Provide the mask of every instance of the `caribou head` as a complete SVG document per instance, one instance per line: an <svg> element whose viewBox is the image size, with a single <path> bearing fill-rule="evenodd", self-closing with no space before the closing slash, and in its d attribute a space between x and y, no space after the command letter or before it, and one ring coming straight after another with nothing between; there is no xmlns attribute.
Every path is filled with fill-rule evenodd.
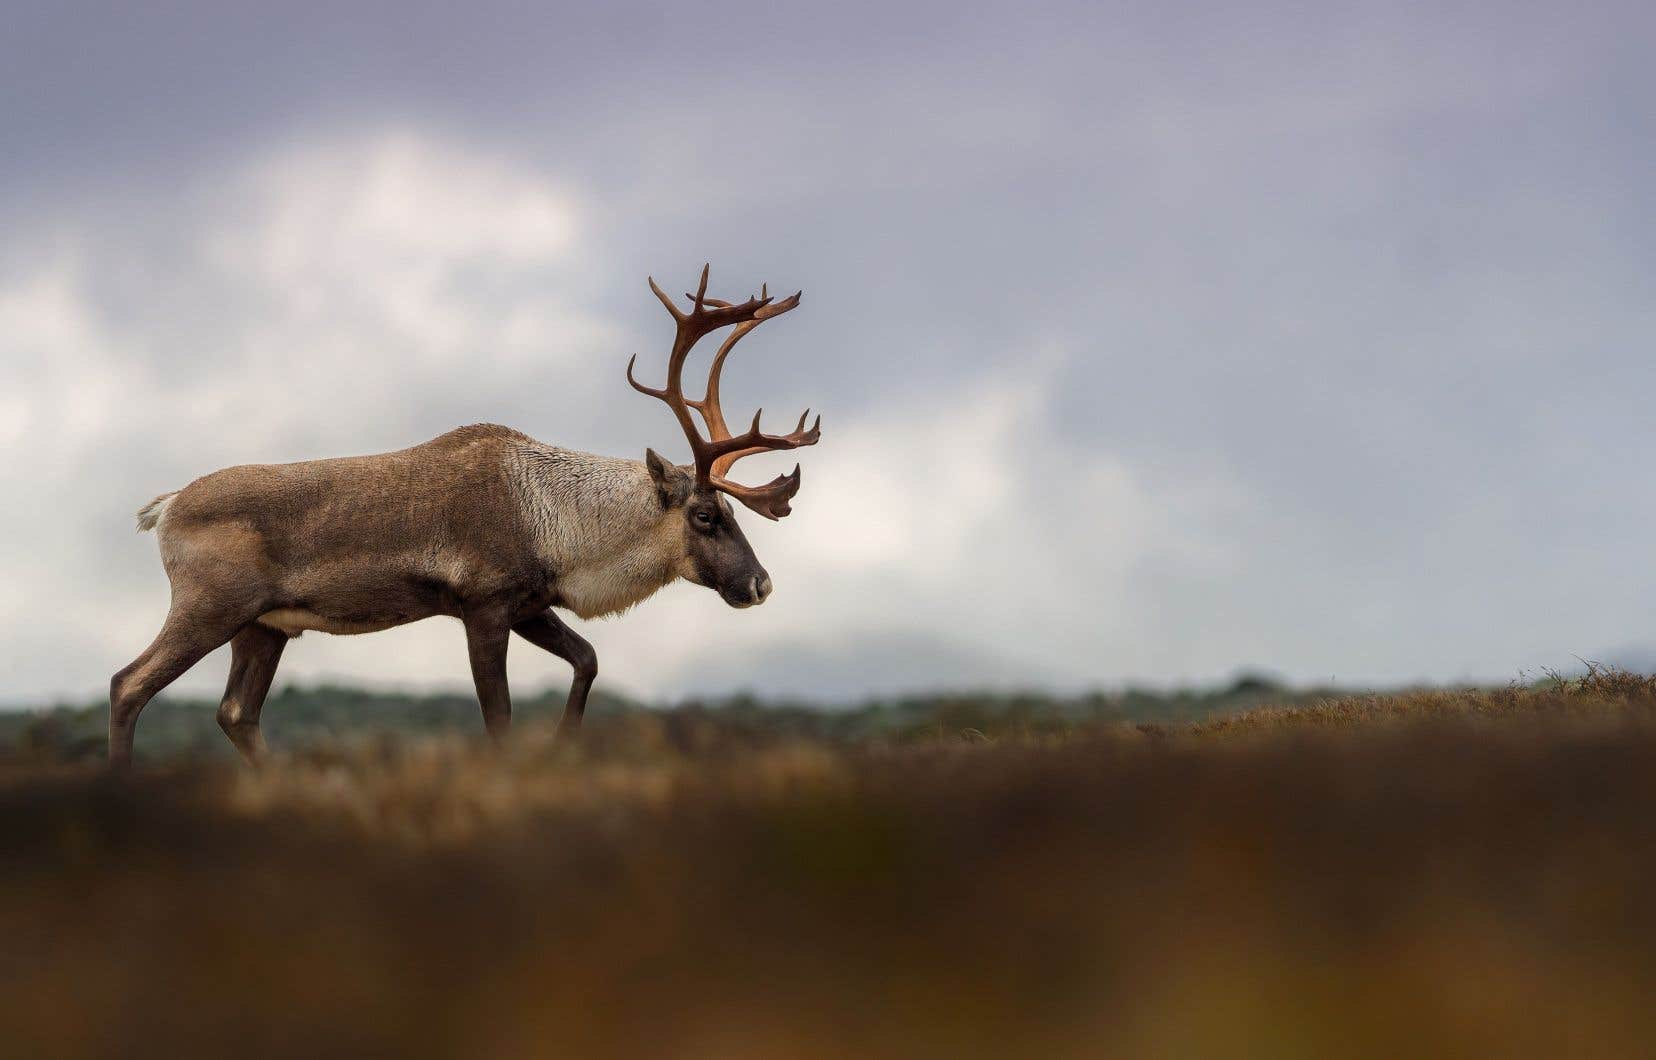
<svg viewBox="0 0 1656 1060"><path fill-rule="evenodd" d="M762 486L744 486L726 477L732 466L743 457L763 452L794 449L815 444L820 436L820 417L806 430L807 409L792 432L781 436L764 433L760 425L762 410L756 411L748 430L733 436L722 413L719 385L724 362L737 343L763 322L797 307L801 292L775 301L764 287L758 295L738 304L707 296L708 268L704 266L696 293L686 295L692 306L685 312L650 278L649 286L675 320L676 332L668 361L666 386L659 389L640 384L633 373L637 355L628 362L627 379L636 390L665 402L681 426L694 458L690 465L676 466L651 448L645 459L664 509L682 511L685 559L679 573L688 580L715 590L730 606L742 608L762 603L771 591L771 580L736 521L726 495L771 521L787 515L801 482L799 468ZM704 335L733 324L733 329L713 357L702 399L686 398L683 387L683 367L692 348ZM690 410L699 415L706 427L705 437Z"/></svg>

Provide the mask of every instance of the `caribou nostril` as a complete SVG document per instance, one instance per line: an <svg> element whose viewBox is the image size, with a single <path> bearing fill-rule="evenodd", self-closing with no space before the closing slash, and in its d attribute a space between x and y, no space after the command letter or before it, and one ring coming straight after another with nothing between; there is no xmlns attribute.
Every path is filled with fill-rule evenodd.
<svg viewBox="0 0 1656 1060"><path fill-rule="evenodd" d="M771 580L767 574L760 574L755 581L755 596L758 602L762 602L770 595L772 588L772 584Z"/></svg>

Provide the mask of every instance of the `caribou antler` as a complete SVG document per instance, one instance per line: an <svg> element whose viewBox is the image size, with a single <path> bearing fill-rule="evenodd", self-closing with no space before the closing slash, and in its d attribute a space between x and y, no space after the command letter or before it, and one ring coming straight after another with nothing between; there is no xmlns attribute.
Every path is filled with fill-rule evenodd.
<svg viewBox="0 0 1656 1060"><path fill-rule="evenodd" d="M763 433L760 426L762 409L755 413L750 428L739 435L731 435L720 405L719 385L724 361L737 342L764 321L793 309L800 303L801 291L778 301L770 297L766 286L759 295L739 304L706 296L709 267L704 265L696 293L686 295L693 307L687 314L650 278L649 286L676 321L676 335L669 358L666 388L658 389L640 384L633 375L636 355L628 362L627 379L636 390L665 402L680 423L694 456L697 482L720 490L764 517L775 520L790 513L789 502L800 486L799 467L763 486L751 487L730 481L725 475L738 459L760 452L787 450L815 444L820 436L820 415L808 430L804 427L809 410L802 414L794 431L782 436ZM708 333L731 324L736 327L717 352L711 366L703 399L685 398L681 373L692 346ZM691 409L699 413L709 430L705 439L697 428Z"/></svg>

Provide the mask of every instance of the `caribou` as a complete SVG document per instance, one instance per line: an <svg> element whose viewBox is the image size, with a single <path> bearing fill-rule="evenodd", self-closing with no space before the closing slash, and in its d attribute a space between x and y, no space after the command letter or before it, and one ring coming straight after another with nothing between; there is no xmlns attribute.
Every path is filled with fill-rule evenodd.
<svg viewBox="0 0 1656 1060"><path fill-rule="evenodd" d="M679 466L648 448L642 461L600 456L547 445L508 427L488 423L462 427L410 448L384 454L222 469L151 501L137 513L139 531L155 530L171 593L169 612L153 643L111 679L108 756L115 766L130 764L136 720L147 702L211 651L229 642L232 662L217 721L244 759L255 763L266 751L259 725L261 709L287 641L306 631L359 635L445 614L461 620L485 730L497 743L508 733L512 711L505 660L511 633L570 663L574 675L557 731L560 738L578 729L597 670L596 652L556 614L558 608L586 620L624 612L679 578L716 591L731 608L764 603L773 586L736 520L727 496L769 520L783 518L800 486L799 468L762 486L743 486L727 477L734 463L750 455L814 445L820 437L820 417L807 429L808 409L789 434L765 434L757 411L745 432L731 432L720 404L720 374L735 344L759 325L797 307L800 292L776 300L766 289L740 303L709 297L706 266L685 310L651 279L647 281L676 324L663 388L648 387L634 378L635 354L625 372L631 387L668 405L690 445L692 464ZM726 326L732 328L712 359L701 398L685 396L685 361L698 340Z"/></svg>

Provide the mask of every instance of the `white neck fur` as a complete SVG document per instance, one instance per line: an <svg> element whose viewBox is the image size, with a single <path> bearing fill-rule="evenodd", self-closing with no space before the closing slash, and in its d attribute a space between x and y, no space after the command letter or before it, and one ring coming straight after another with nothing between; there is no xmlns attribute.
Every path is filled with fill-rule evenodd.
<svg viewBox="0 0 1656 1060"><path fill-rule="evenodd" d="M686 573L688 566L680 513L663 511L651 476L643 462L605 457L533 443L513 447L508 454L508 478L517 487L525 516L536 538L536 551L554 574L562 603L581 618L603 617L627 610Z"/></svg>

